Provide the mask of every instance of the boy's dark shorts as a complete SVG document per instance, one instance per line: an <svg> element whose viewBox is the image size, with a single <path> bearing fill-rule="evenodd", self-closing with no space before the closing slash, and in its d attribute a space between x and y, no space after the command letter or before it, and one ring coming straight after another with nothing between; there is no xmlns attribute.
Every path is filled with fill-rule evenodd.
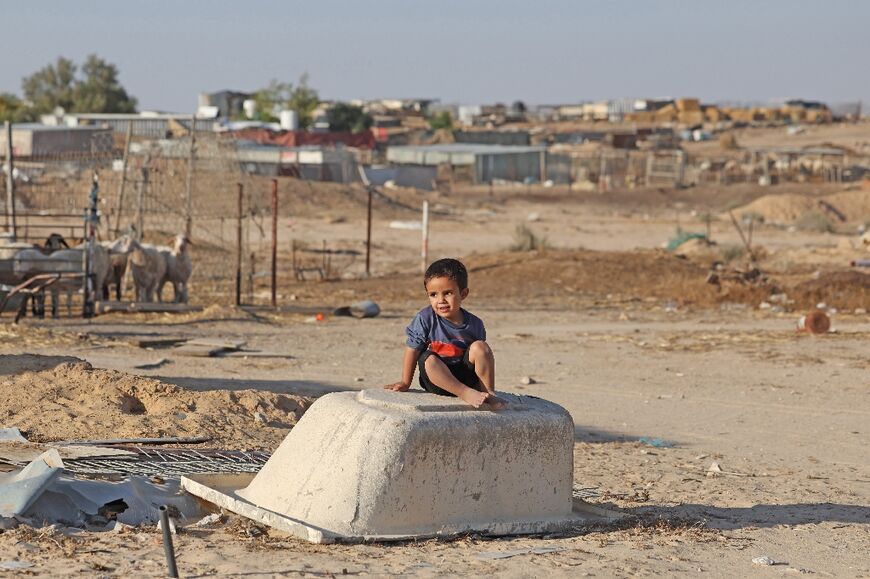
<svg viewBox="0 0 870 579"><path fill-rule="evenodd" d="M479 390L481 386L479 378L475 372L474 367L469 358L469 350L466 350L460 362L450 364L445 362L445 364L456 379L467 386ZM431 350L425 350L420 356L418 361L419 379L420 386L426 391L435 394L445 396L454 396L454 395L433 384L426 373L425 362L430 356L441 357Z"/></svg>

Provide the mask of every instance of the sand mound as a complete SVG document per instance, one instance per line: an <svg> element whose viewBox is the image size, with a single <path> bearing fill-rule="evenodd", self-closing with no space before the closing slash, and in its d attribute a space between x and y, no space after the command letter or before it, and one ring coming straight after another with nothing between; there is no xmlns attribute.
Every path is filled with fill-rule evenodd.
<svg viewBox="0 0 870 579"><path fill-rule="evenodd" d="M273 448L280 442L311 402L309 398L252 390L230 391L191 391L152 379L94 367L78 358L24 355L0 355L0 426L16 426L25 431L30 440L42 442L55 440L177 436L209 436L214 439L208 446L233 449Z"/></svg>
<svg viewBox="0 0 870 579"><path fill-rule="evenodd" d="M799 283L787 292L790 298L794 299L799 307L814 307L818 302L823 302L830 306L842 309L865 308L870 304L870 274L852 270L845 270L822 274L816 278Z"/></svg>
<svg viewBox="0 0 870 579"><path fill-rule="evenodd" d="M783 195L768 195L760 198L734 211L735 215L750 214L760 216L768 223L781 224L792 223L808 212L814 210L818 207L817 200L806 196L790 194Z"/></svg>
<svg viewBox="0 0 870 579"><path fill-rule="evenodd" d="M838 210L844 214L848 221L853 221L862 222L870 220L870 190L858 190L854 191L844 191L825 196L823 199L832 205Z"/></svg>
<svg viewBox="0 0 870 579"><path fill-rule="evenodd" d="M745 301L757 303L767 294L763 288L744 286L719 290L706 282L709 264L701 264L663 251L601 252L582 250L548 250L538 252L494 254L469 259L474 295L487 302L497 303L505 298L543 305L549 302L560 304L580 303L590 300L636 300L650 298L672 301L685 305L710 306L726 301Z"/></svg>
<svg viewBox="0 0 870 579"><path fill-rule="evenodd" d="M752 214L760 216L768 223L781 224L789 224L796 221L808 213L816 211L823 211L820 207L819 201L823 201L831 205L844 215L848 221L863 221L870 218L870 191L855 190L853 191L843 191L820 197L790 194L766 195L734 211L735 215Z"/></svg>

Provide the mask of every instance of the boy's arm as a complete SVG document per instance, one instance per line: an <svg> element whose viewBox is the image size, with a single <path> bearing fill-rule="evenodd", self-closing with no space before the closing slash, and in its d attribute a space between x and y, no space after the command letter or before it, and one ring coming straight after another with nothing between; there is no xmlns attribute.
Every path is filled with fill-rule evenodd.
<svg viewBox="0 0 870 579"><path fill-rule="evenodd" d="M402 380L388 385L384 386L385 389L396 391L407 391L410 387L414 375L417 362L423 350L418 350L410 347L406 347L403 359L402 376Z"/></svg>

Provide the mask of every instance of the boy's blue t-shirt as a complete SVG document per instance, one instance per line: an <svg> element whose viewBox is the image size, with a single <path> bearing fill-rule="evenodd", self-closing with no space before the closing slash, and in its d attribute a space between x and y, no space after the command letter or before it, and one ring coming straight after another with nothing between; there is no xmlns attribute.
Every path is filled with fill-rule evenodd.
<svg viewBox="0 0 870 579"><path fill-rule="evenodd" d="M465 352L475 340L486 340L486 332L483 322L476 316L462 309L463 319L463 324L457 325L437 315L431 307L426 307L419 312L406 329L407 340L406 344L410 347L417 350L424 350L429 349L440 356L447 363L460 362Z"/></svg>

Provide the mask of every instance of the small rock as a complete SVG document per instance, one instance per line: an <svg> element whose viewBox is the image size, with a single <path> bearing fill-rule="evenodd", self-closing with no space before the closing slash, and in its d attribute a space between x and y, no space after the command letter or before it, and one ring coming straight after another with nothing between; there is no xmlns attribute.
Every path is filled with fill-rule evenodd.
<svg viewBox="0 0 870 579"><path fill-rule="evenodd" d="M530 376L523 376L520 380L520 384L527 385L536 384L538 380L536 380Z"/></svg>
<svg viewBox="0 0 870 579"><path fill-rule="evenodd" d="M214 513L204 517L197 522L196 522L194 526L199 527L203 527L221 522L222 517L221 513Z"/></svg>
<svg viewBox="0 0 870 579"><path fill-rule="evenodd" d="M0 570L7 570L12 571L32 568L36 565L27 561L15 560L10 560L8 561L0 561Z"/></svg>
<svg viewBox="0 0 870 579"><path fill-rule="evenodd" d="M772 304L766 301L762 301L757 308L761 310L768 309L772 308Z"/></svg>
<svg viewBox="0 0 870 579"><path fill-rule="evenodd" d="M527 217L527 221L532 222L536 222L540 220L540 214L536 212L531 212L533 213L529 213Z"/></svg>
<svg viewBox="0 0 870 579"><path fill-rule="evenodd" d="M857 315L863 315L867 314L867 309L865 308L857 308L854 310L854 314Z"/></svg>
<svg viewBox="0 0 870 579"><path fill-rule="evenodd" d="M268 420L266 416L266 415L261 412L258 412L254 414L254 421L260 424L266 424Z"/></svg>
<svg viewBox="0 0 870 579"><path fill-rule="evenodd" d="M753 558L752 563L757 565L766 566L783 565L788 564L785 562L777 561L770 557L765 555Z"/></svg>
<svg viewBox="0 0 870 579"><path fill-rule="evenodd" d="M827 308L827 304L824 302L820 302L816 304L816 308L820 310L823 310Z"/></svg>
<svg viewBox="0 0 870 579"><path fill-rule="evenodd" d="M123 523L119 521L115 521L112 523L110 523L108 527L110 531L117 533L134 530L133 526Z"/></svg>
<svg viewBox="0 0 870 579"><path fill-rule="evenodd" d="M723 472L718 462L713 461L707 471L706 476L709 477L715 476L717 474Z"/></svg>
<svg viewBox="0 0 870 579"><path fill-rule="evenodd" d="M356 382L363 382L364 380L364 378L362 377L355 377L354 380Z"/></svg>
<svg viewBox="0 0 870 579"><path fill-rule="evenodd" d="M0 530L11 530L16 528L19 526L19 522L15 518L11 517L4 517L0 516Z"/></svg>

